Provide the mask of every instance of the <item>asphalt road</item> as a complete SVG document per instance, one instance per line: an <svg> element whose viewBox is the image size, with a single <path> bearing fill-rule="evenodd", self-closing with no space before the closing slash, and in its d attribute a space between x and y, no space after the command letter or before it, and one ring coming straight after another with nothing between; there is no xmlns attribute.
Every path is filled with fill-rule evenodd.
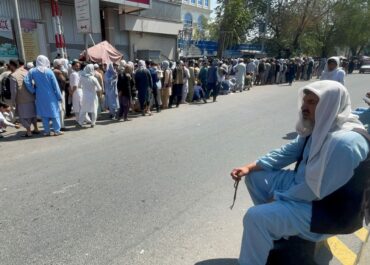
<svg viewBox="0 0 370 265"><path fill-rule="evenodd" d="M299 82L291 86L275 86L255 87L249 92L220 97L216 104L182 106L151 117L138 118L126 123L113 123L102 121L93 129L69 132L60 137L21 139L10 133L8 137L0 141L1 155L0 188L0 264L9 265L42 264L63 264L116 265L120 264L191 265L210 259L238 257L242 230L242 218L247 208L253 205L243 184L240 189L234 211L229 210L233 194L233 183L228 174L232 168L254 160L260 155L287 142L294 137L294 127L297 114L297 88L307 83ZM370 75L354 75L346 78L354 106L365 106L361 100L370 82Z"/></svg>

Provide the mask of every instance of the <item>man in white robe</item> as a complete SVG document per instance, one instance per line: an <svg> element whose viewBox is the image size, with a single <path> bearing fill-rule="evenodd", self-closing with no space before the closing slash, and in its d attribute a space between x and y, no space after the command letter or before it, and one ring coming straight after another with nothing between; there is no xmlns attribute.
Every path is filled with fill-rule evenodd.
<svg viewBox="0 0 370 265"><path fill-rule="evenodd" d="M81 107L82 94L82 90L79 86L80 76L80 64L77 60L72 63L72 72L69 77L70 87L70 93L72 96L72 104L73 112L75 115L75 120L78 121L79 119L79 115Z"/></svg>
<svg viewBox="0 0 370 265"><path fill-rule="evenodd" d="M89 114L91 118L91 127L94 128L97 118L97 114L99 103L98 99L97 92L101 91L102 89L98 81L95 77L95 72L93 64L88 64L84 69L83 73L81 75L79 85L83 91L80 111L79 116L78 127L82 127L84 122L86 119L87 114Z"/></svg>
<svg viewBox="0 0 370 265"><path fill-rule="evenodd" d="M241 250L239 260L239 265L265 265L274 241L291 236L298 236L306 240L319 241L325 239L329 236L311 232L312 202L324 198L346 184L352 177L359 164L367 158L369 151L369 145L364 136L352 130L357 129L364 130L363 126L351 112L350 98L346 88L338 82L330 81L319 81L308 85L299 91L299 118L296 128L298 136L294 141L260 158L255 162L232 170L231 175L234 180L239 181L243 176L253 201L256 206L249 208L244 218L244 229ZM296 170L283 170L289 165L299 161Z"/></svg>
<svg viewBox="0 0 370 265"><path fill-rule="evenodd" d="M234 71L235 69L236 86L236 90L239 90L241 93L244 89L246 72L246 66L243 59L239 59L239 63L235 66Z"/></svg>
<svg viewBox="0 0 370 265"><path fill-rule="evenodd" d="M332 57L327 60L327 63L323 72L320 78L322 80L331 80L336 81L344 85L345 72L340 66L340 61L339 57Z"/></svg>

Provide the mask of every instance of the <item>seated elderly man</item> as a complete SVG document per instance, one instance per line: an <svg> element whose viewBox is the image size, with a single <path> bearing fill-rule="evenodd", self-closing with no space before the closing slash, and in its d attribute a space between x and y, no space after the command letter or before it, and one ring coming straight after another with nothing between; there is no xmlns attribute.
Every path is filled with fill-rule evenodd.
<svg viewBox="0 0 370 265"><path fill-rule="evenodd" d="M340 83L333 81L319 81L310 84L300 90L299 99L299 119L296 126L298 137L292 142L262 157L255 162L232 170L231 175L234 180L238 181L245 176L245 181L250 194L255 205L248 210L244 218L244 230L239 261L240 265L262 265L266 264L269 252L273 247L274 241L291 236L298 236L304 239L317 242L327 238L329 233L316 232L321 229L313 229L313 222L319 220L319 224L324 221L324 216L318 216L314 207L316 202L324 201L326 197L338 191L347 184L352 177L362 161L366 160L369 152L369 145L366 139L368 136L357 116L351 114L350 98L347 89ZM282 170L287 166L296 162L296 170ZM340 205L336 205L338 211L343 211ZM362 227L363 215L359 223ZM348 214L340 212L341 216Z"/></svg>

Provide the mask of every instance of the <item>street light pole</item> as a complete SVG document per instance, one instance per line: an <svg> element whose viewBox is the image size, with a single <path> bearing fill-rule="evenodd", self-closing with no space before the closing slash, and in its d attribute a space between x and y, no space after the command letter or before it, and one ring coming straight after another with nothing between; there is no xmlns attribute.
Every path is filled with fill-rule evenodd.
<svg viewBox="0 0 370 265"><path fill-rule="evenodd" d="M17 35L17 42L18 46L19 58L20 58L24 61L26 60L25 55L24 45L23 41L22 30L20 20L19 11L18 0L14 0L15 19L15 27Z"/></svg>

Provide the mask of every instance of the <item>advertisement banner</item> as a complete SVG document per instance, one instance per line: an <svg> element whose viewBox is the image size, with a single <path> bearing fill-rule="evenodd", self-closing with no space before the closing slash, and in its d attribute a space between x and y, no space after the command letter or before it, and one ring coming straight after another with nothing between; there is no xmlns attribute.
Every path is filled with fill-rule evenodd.
<svg viewBox="0 0 370 265"><path fill-rule="evenodd" d="M76 14L77 28L79 33L91 33L91 20L90 5L89 0L75 0L75 10Z"/></svg>
<svg viewBox="0 0 370 265"><path fill-rule="evenodd" d="M79 33L101 33L100 24L100 19L97 19L100 17L99 4L99 0L75 0L75 9L77 25L77 29Z"/></svg>
<svg viewBox="0 0 370 265"><path fill-rule="evenodd" d="M130 5L130 1L131 3L142 4L150 6L150 0L126 0L124 3L124 4L129 5Z"/></svg>
<svg viewBox="0 0 370 265"><path fill-rule="evenodd" d="M18 53L16 43L13 32L11 21L11 19L7 18L0 18L0 59L4 60L8 60L14 58L18 58Z"/></svg>
<svg viewBox="0 0 370 265"><path fill-rule="evenodd" d="M37 28L37 24L34 20L26 19L21 19L21 24L23 41L25 53L26 61L31 61L35 60L40 53L39 37Z"/></svg>
<svg viewBox="0 0 370 265"><path fill-rule="evenodd" d="M151 8L151 0L103 0L103 2L106 2L120 5L120 8L124 10L126 10L126 9L130 11L137 10L136 8L142 8L146 9Z"/></svg>

